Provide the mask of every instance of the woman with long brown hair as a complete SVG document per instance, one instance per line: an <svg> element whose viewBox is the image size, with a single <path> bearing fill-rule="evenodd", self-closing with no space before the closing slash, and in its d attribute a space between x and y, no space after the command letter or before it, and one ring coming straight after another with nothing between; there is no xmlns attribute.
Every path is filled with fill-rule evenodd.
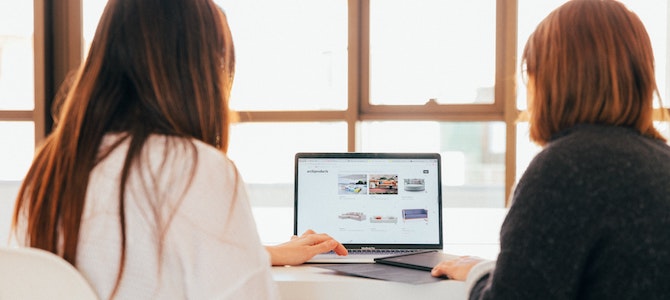
<svg viewBox="0 0 670 300"><path fill-rule="evenodd" d="M278 296L270 273L270 264L299 264L318 253L334 249L345 255L344 247L326 235L310 232L287 243L265 249L260 243L242 180L234 165L226 156L230 118L228 102L234 71L234 47L225 15L211 0L109 0L103 13L85 63L74 77L60 112L56 128L39 150L18 194L13 223L18 243L47 250L62 256L76 267L92 284L101 298L157 299L178 298L210 299L215 298L270 299Z"/></svg>
<svg viewBox="0 0 670 300"><path fill-rule="evenodd" d="M544 148L531 162L516 187L510 209L501 229L499 257L496 262L467 257L443 262L433 269L433 274L468 282L470 299L670 299L670 209L670 150L665 139L653 126L653 96L657 91L651 42L641 20L620 2L611 0L571 0L553 11L540 23L526 44L522 58L527 74L530 138Z"/></svg>

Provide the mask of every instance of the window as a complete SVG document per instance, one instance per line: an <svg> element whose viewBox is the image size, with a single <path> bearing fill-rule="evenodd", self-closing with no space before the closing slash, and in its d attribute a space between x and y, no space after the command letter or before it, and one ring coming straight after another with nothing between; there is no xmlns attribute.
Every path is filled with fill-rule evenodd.
<svg viewBox="0 0 670 300"><path fill-rule="evenodd" d="M33 119L33 113L35 106L33 38L33 1L22 1L0 0L0 138L3 142L0 151L0 180L21 180L25 174L33 157L35 142L35 129Z"/></svg>
<svg viewBox="0 0 670 300"><path fill-rule="evenodd" d="M439 0L406 1L399 0L214 0L227 12L237 50L237 68L230 106L240 113L240 122L232 126L229 155L236 163L249 187L253 204L290 206L292 202L293 154L300 151L421 151L441 153L444 161L445 205L464 206L504 206L515 182L539 148L528 140L527 123L516 121L526 108L525 87L517 84L519 54L529 34L546 14L565 1L503 0L443 1ZM647 26L656 52L658 82L663 102L668 104L667 43L669 5L663 2L651 7L630 0L624 0L625 4L638 13ZM0 103L0 134L7 138L19 131L6 129L9 123L30 132L32 107ZM82 3L84 46L86 52L106 0L86 0ZM25 94L29 100L32 87L23 92L16 92L11 101L22 101ZM1 0L13 5L7 18L18 16L15 1ZM27 123L16 123L14 110L25 111L19 121ZM0 86L3 78L5 58L0 66ZM26 31L26 26L1 26ZM32 9L29 3L22 3L29 15ZM0 57L7 57L7 51L1 50ZM61 29L60 35L71 34Z"/></svg>

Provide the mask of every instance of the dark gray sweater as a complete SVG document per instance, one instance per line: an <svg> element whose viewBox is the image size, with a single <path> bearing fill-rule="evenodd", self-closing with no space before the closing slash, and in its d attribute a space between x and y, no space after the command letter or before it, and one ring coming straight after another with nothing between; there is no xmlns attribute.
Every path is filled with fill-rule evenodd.
<svg viewBox="0 0 670 300"><path fill-rule="evenodd" d="M646 137L629 128L597 125L578 125L557 135L533 160L515 188L512 205L501 229L501 250L494 270L475 285L470 299L670 299L670 147L663 142Z"/></svg>

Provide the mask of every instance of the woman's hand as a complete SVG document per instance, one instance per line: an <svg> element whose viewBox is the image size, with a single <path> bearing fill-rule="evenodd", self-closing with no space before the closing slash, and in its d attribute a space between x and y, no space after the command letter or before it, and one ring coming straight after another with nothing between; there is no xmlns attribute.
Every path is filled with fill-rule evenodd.
<svg viewBox="0 0 670 300"><path fill-rule="evenodd" d="M317 254L333 251L339 255L346 255L349 253L343 245L328 235L323 233L319 234L312 230L308 230L300 236L293 236L290 241L274 246L265 246L270 256L272 265L298 265L307 261Z"/></svg>
<svg viewBox="0 0 670 300"><path fill-rule="evenodd" d="M478 257L464 256L458 257L460 258L450 260L442 261L432 269L431 274L432 276L437 277L445 276L450 279L456 280L465 281L471 269L477 264L484 260Z"/></svg>

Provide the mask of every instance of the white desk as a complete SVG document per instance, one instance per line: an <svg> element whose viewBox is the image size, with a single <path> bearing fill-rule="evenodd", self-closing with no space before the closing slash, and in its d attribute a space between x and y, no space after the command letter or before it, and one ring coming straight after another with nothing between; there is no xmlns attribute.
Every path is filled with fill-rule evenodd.
<svg viewBox="0 0 670 300"><path fill-rule="evenodd" d="M388 300L397 299L407 300L420 299L466 299L464 282L445 280L440 282L416 285L340 275L333 271L306 265L290 267L273 267L272 272L283 299L292 300L311 299L363 299L367 300L380 299ZM502 208L445 208L443 215L444 252L460 255L473 255L488 259L495 259L499 251L499 230L507 210ZM254 207L253 211L262 241L266 244L273 244L286 241L292 235L293 221L293 208L277 207Z"/></svg>
<svg viewBox="0 0 670 300"><path fill-rule="evenodd" d="M410 284L338 275L333 271L305 265L292 267L273 267L273 276L279 288L282 298L286 300L308 300L320 299L324 300L361 299L371 300L376 299L382 299L386 300L399 299L405 300L412 299L465 299L465 288L463 282L446 280L440 282L414 285Z"/></svg>

